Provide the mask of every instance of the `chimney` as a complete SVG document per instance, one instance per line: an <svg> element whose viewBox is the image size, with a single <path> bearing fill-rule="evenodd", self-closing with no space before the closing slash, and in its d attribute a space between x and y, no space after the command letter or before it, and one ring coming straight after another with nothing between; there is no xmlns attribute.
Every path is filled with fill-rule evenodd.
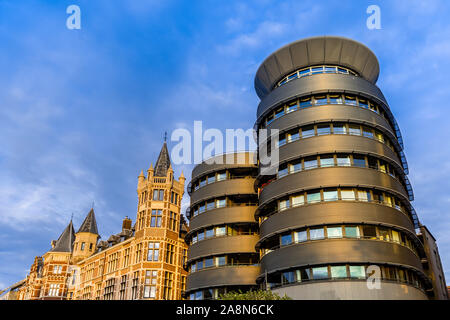
<svg viewBox="0 0 450 320"><path fill-rule="evenodd" d="M122 231L127 230L131 230L132 224L132 220L127 217L129 216L127 216L123 219L122 230Z"/></svg>

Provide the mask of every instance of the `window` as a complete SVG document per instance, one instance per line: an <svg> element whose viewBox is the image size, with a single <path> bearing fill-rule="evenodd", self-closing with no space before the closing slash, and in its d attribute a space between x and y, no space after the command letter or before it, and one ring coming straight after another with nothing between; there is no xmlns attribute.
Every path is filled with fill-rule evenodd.
<svg viewBox="0 0 450 320"><path fill-rule="evenodd" d="M366 202L371 200L370 192L365 190L358 190L358 200L361 201L366 201Z"/></svg>
<svg viewBox="0 0 450 320"><path fill-rule="evenodd" d="M307 231L297 231L299 232L294 232L294 241L297 242L302 242L307 241Z"/></svg>
<svg viewBox="0 0 450 320"><path fill-rule="evenodd" d="M156 294L157 276L157 271L155 270L147 270L145 276L144 296L144 298L156 298Z"/></svg>
<svg viewBox="0 0 450 320"><path fill-rule="evenodd" d="M346 155L339 155L338 153L337 158L337 165L340 166L351 166L351 163L350 156Z"/></svg>
<svg viewBox="0 0 450 320"><path fill-rule="evenodd" d="M310 238L311 240L315 240L324 239L324 229L322 228L311 228L310 231Z"/></svg>
<svg viewBox="0 0 450 320"><path fill-rule="evenodd" d="M212 201L208 201L206 206L206 210L211 210L215 208L215 202L213 199Z"/></svg>
<svg viewBox="0 0 450 320"><path fill-rule="evenodd" d="M281 238L281 245L283 246L288 245L292 243L292 234L288 233L290 234L282 235Z"/></svg>
<svg viewBox="0 0 450 320"><path fill-rule="evenodd" d="M329 100L330 98L330 104L342 104L342 97L339 95L330 95Z"/></svg>
<svg viewBox="0 0 450 320"><path fill-rule="evenodd" d="M163 297L164 300L168 300L172 299L172 295L173 277L173 273L167 271L163 274L165 274L164 278Z"/></svg>
<svg viewBox="0 0 450 320"><path fill-rule="evenodd" d="M364 226L363 227L363 234L365 238L372 239L377 239L377 237L376 228L373 226L366 225Z"/></svg>
<svg viewBox="0 0 450 320"><path fill-rule="evenodd" d="M338 226L340 227L327 227L327 232L328 238L342 238L342 227Z"/></svg>
<svg viewBox="0 0 450 320"><path fill-rule="evenodd" d="M215 266L217 266L217 267L226 265L226 258L225 256L221 256L219 257L215 257Z"/></svg>
<svg viewBox="0 0 450 320"><path fill-rule="evenodd" d="M284 108L282 107L278 109L275 112L275 119L276 119L284 115Z"/></svg>
<svg viewBox="0 0 450 320"><path fill-rule="evenodd" d="M315 192L311 193L308 193L307 196L307 202L309 203L313 203L320 202L321 200L320 196L320 192Z"/></svg>
<svg viewBox="0 0 450 320"><path fill-rule="evenodd" d="M306 108L312 106L312 103L311 98L307 97L309 98L304 98L300 100L300 108Z"/></svg>
<svg viewBox="0 0 450 320"><path fill-rule="evenodd" d="M353 189L341 189L341 199L344 200L351 200L349 201L355 200L355 194Z"/></svg>
<svg viewBox="0 0 450 320"><path fill-rule="evenodd" d="M205 260L205 268L209 268L214 266L214 259L212 258L208 258L206 259Z"/></svg>
<svg viewBox="0 0 450 320"><path fill-rule="evenodd" d="M304 166L305 170L316 168L318 167L317 158L315 157L308 157L310 158L305 158L304 162Z"/></svg>
<svg viewBox="0 0 450 320"><path fill-rule="evenodd" d="M374 135L373 130L367 127L363 127L363 136L370 138L374 138Z"/></svg>
<svg viewBox="0 0 450 320"><path fill-rule="evenodd" d="M382 227L378 228L379 234L379 239L385 241L390 241L390 237L389 230L384 228L380 228Z"/></svg>
<svg viewBox="0 0 450 320"><path fill-rule="evenodd" d="M202 231L198 232L197 237L198 241L200 241L204 240L204 233L205 232Z"/></svg>
<svg viewBox="0 0 450 320"><path fill-rule="evenodd" d="M326 135L331 134L331 128L329 124L325 124L321 125L318 125L317 128L317 133L319 136L322 135Z"/></svg>
<svg viewBox="0 0 450 320"><path fill-rule="evenodd" d="M298 110L298 106L297 103L293 103L295 104L288 105L286 108L286 113L288 113Z"/></svg>
<svg viewBox="0 0 450 320"><path fill-rule="evenodd" d="M151 215L151 227L161 227L162 217L162 210L157 210L153 209Z"/></svg>
<svg viewBox="0 0 450 320"><path fill-rule="evenodd" d="M320 105L326 105L327 103L327 97L325 96L316 96L315 98L314 96L315 104L315 105L319 106Z"/></svg>
<svg viewBox="0 0 450 320"><path fill-rule="evenodd" d="M126 298L126 291L127 275L123 275L121 278L120 286L119 297L120 300L125 300Z"/></svg>
<svg viewBox="0 0 450 320"><path fill-rule="evenodd" d="M334 166L334 159L332 155L327 155L329 156L320 156L320 166L323 167L329 167Z"/></svg>
<svg viewBox="0 0 450 320"><path fill-rule="evenodd" d="M319 66L321 67L314 67L311 69L312 73L312 74L323 73L323 66Z"/></svg>
<svg viewBox="0 0 450 320"><path fill-rule="evenodd" d="M347 134L347 128L345 124L339 123L334 123L333 126L333 133L336 134Z"/></svg>
<svg viewBox="0 0 450 320"><path fill-rule="evenodd" d="M298 129L297 131L288 133L286 134L287 142L289 143L295 141L299 139L299 134Z"/></svg>
<svg viewBox="0 0 450 320"><path fill-rule="evenodd" d="M132 282L132 291L131 297L133 300L139 298L139 292L138 288L139 284L139 271L135 271L137 272L134 272Z"/></svg>
<svg viewBox="0 0 450 320"><path fill-rule="evenodd" d="M55 265L53 268L53 274L61 274L62 272L62 266L60 265Z"/></svg>
<svg viewBox="0 0 450 320"><path fill-rule="evenodd" d="M171 211L169 213L169 229L174 231L178 231L176 229L177 226L176 213Z"/></svg>
<svg viewBox="0 0 450 320"><path fill-rule="evenodd" d="M293 196L291 199L292 203L292 207L299 206L299 205L303 205L304 203L304 195L296 195L298 196Z"/></svg>
<svg viewBox="0 0 450 320"><path fill-rule="evenodd" d="M361 135L361 129L359 125L349 125L349 134L352 135Z"/></svg>
<svg viewBox="0 0 450 320"><path fill-rule="evenodd" d="M214 183L216 181L215 176L216 175L210 175L212 176L208 176L207 181L208 184Z"/></svg>
<svg viewBox="0 0 450 320"><path fill-rule="evenodd" d="M346 237L355 238L359 238L360 234L359 232L359 228L356 226L345 226L345 235Z"/></svg>
<svg viewBox="0 0 450 320"><path fill-rule="evenodd" d="M328 277L328 268L326 267L315 267L317 268L312 268L313 279L316 280L323 279L327 279Z"/></svg>
<svg viewBox="0 0 450 320"><path fill-rule="evenodd" d="M309 268L304 269L298 270L297 271L297 280L300 281L307 281L312 279L311 273Z"/></svg>
<svg viewBox="0 0 450 320"><path fill-rule="evenodd" d="M336 190L324 190L323 193L324 197L324 201L337 201L338 199L338 191Z"/></svg>
<svg viewBox="0 0 450 320"><path fill-rule="evenodd" d="M50 284L49 291L48 295L51 296L59 296L59 284Z"/></svg>
<svg viewBox="0 0 450 320"><path fill-rule="evenodd" d="M199 207L199 213L201 213L205 212L206 208L206 207L205 203L202 203Z"/></svg>
<svg viewBox="0 0 450 320"><path fill-rule="evenodd" d="M222 227L216 227L215 232L217 237L218 236L225 236L226 234L226 227L224 226Z"/></svg>
<svg viewBox="0 0 450 320"><path fill-rule="evenodd" d="M148 248L147 261L158 261L159 259L159 253L160 243L158 242L149 242L148 244Z"/></svg>
<svg viewBox="0 0 450 320"><path fill-rule="evenodd" d="M288 168L289 170L289 174L290 174L301 171L301 161L300 161L293 163L289 164Z"/></svg>
<svg viewBox="0 0 450 320"><path fill-rule="evenodd" d="M306 126L302 128L302 138L304 138L311 137L315 135L314 127L312 126Z"/></svg>
<svg viewBox="0 0 450 320"><path fill-rule="evenodd" d="M163 201L164 197L164 190L162 189L154 189L153 192L153 200L159 201Z"/></svg>
<svg viewBox="0 0 450 320"><path fill-rule="evenodd" d="M295 281L295 274L292 270L291 272L283 272L282 275L282 284L294 283Z"/></svg>
<svg viewBox="0 0 450 320"><path fill-rule="evenodd" d="M353 162L354 166L361 167L366 167L366 165L365 158L362 156L358 156L354 155L353 158Z"/></svg>
<svg viewBox="0 0 450 320"><path fill-rule="evenodd" d="M226 199L217 199L216 202L216 207L219 208L226 207Z"/></svg>
<svg viewBox="0 0 450 320"><path fill-rule="evenodd" d="M287 209L288 207L289 209L289 199L285 200L280 200L279 203L279 211L282 211Z"/></svg>
<svg viewBox="0 0 450 320"><path fill-rule="evenodd" d="M399 232L394 230L392 230L392 238L394 242L400 243L400 239Z"/></svg>
<svg viewBox="0 0 450 320"><path fill-rule="evenodd" d="M357 97L351 96L345 96L345 104L349 105L353 105L355 106L357 105L356 98Z"/></svg>
<svg viewBox="0 0 450 320"><path fill-rule="evenodd" d="M166 260L165 258L166 263L172 264L174 263L175 249L173 244L169 244L169 242L166 247Z"/></svg>
<svg viewBox="0 0 450 320"><path fill-rule="evenodd" d="M214 237L214 229L212 228L208 229L207 229L205 234L206 238Z"/></svg>
<svg viewBox="0 0 450 320"><path fill-rule="evenodd" d="M364 99L358 98L359 106L367 109L369 108L368 105L368 101Z"/></svg>
<svg viewBox="0 0 450 320"><path fill-rule="evenodd" d="M82 242L81 246L81 250L84 251L85 246L85 242Z"/></svg>
<svg viewBox="0 0 450 320"><path fill-rule="evenodd" d="M226 172L221 172L217 174L217 181L221 181L226 180L227 176L226 177Z"/></svg>
<svg viewBox="0 0 450 320"><path fill-rule="evenodd" d="M344 266L332 266L330 267L331 275L332 278L346 278L347 276L347 272L345 264Z"/></svg>
<svg viewBox="0 0 450 320"><path fill-rule="evenodd" d="M106 284L104 290L104 300L113 300L114 298L114 292L115 282L115 278L112 278L108 280L107 279Z"/></svg>
<svg viewBox="0 0 450 320"><path fill-rule="evenodd" d="M365 270L364 266L351 266L353 265L349 266L349 271L351 279L352 278L357 278L362 279L360 278L365 278Z"/></svg>

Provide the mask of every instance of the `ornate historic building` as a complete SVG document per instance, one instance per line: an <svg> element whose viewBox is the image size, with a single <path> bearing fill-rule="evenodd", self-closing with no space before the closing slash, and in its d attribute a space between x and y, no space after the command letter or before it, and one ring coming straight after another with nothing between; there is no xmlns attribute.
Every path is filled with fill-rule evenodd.
<svg viewBox="0 0 450 320"><path fill-rule="evenodd" d="M36 257L24 284L17 290L16 298L30 300L64 300L68 299L87 300L180 299L185 287L187 272L182 268L187 256L187 246L183 238L189 230L185 221L180 214L180 209L185 181L183 174L176 180L171 165L166 143L164 143L154 168L150 165L146 177L142 171L138 178L138 203L137 218L135 224L127 216L123 221L121 232L111 236L105 241L100 241L94 209L90 210L77 233L71 221L57 240L51 242L52 248L41 257Z"/></svg>

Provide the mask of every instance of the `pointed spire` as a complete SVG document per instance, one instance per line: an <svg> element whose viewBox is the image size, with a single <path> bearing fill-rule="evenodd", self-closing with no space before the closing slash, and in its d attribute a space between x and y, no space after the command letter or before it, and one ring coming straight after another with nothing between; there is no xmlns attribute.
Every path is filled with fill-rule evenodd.
<svg viewBox="0 0 450 320"><path fill-rule="evenodd" d="M155 166L155 171L154 176L159 177L163 177L167 176L167 171L169 168L171 164L166 142L164 142L161 150L156 163Z"/></svg>
<svg viewBox="0 0 450 320"><path fill-rule="evenodd" d="M153 164L152 162L148 170L146 171L154 171Z"/></svg>
<svg viewBox="0 0 450 320"><path fill-rule="evenodd" d="M180 178L185 178L183 171L182 169L181 173Z"/></svg>
<svg viewBox="0 0 450 320"><path fill-rule="evenodd" d="M75 240L75 234L73 226L72 219L69 224L65 229L56 242L55 246L49 251L54 252L72 252L73 248L74 238Z"/></svg>
<svg viewBox="0 0 450 320"><path fill-rule="evenodd" d="M84 232L86 232L96 234L98 235L98 231L96 221L95 214L93 209L92 207L85 219L77 233Z"/></svg>
<svg viewBox="0 0 450 320"><path fill-rule="evenodd" d="M141 172L139 176L139 178L143 177L144 179L145 177L142 169Z"/></svg>

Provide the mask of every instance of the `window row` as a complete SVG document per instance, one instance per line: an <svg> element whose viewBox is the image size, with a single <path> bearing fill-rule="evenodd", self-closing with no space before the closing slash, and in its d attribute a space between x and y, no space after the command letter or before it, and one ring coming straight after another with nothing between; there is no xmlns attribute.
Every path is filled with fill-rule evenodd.
<svg viewBox="0 0 450 320"><path fill-rule="evenodd" d="M228 292L232 291L235 292L246 292L253 287L245 286L230 286L228 287L211 288L190 292L189 296L189 300L216 300L220 298L220 297Z"/></svg>
<svg viewBox="0 0 450 320"><path fill-rule="evenodd" d="M214 256L200 259L195 261L190 264L189 268L189 272L196 272L204 269L220 267L227 266L254 265L258 265L259 259L257 254L227 254L229 255Z"/></svg>
<svg viewBox="0 0 450 320"><path fill-rule="evenodd" d="M354 76L359 76L355 72L350 69L344 67L338 66L333 66L326 65L322 66L316 66L303 68L296 71L286 76L278 82L276 86L281 86L287 83L292 80L316 74L321 74L325 73L332 74L350 74Z"/></svg>
<svg viewBox="0 0 450 320"><path fill-rule="evenodd" d="M352 201L373 202L392 207L406 214L408 212L403 204L399 199L399 198L389 193L373 189L351 188L325 188L321 189L311 190L290 195L291 196L284 197L278 200L278 211L283 211L287 209L303 205L322 202L335 201ZM273 215L274 212L268 213Z"/></svg>
<svg viewBox="0 0 450 320"><path fill-rule="evenodd" d="M345 264L341 265L333 265L310 267L306 267L286 272L280 274L278 280L274 277L270 277L269 282L271 287L274 287L282 285L318 280L366 279L369 277L374 278L378 278L381 280L393 281L410 284L420 288L424 288L422 282L415 272L398 266L359 265L353 264Z"/></svg>
<svg viewBox="0 0 450 320"><path fill-rule="evenodd" d="M215 237L231 236L244 235L251 235L258 234L258 230L257 226L253 225L224 225L220 226L212 227L200 230L192 234L191 244L204 240Z"/></svg>
<svg viewBox="0 0 450 320"><path fill-rule="evenodd" d="M365 98L353 95L337 93L331 93L329 94L322 94L302 97L291 101L277 108L266 116L261 122L262 128L263 128L273 122L274 120L292 112L315 106L330 105L346 105L355 106L370 110L380 115L389 122L391 121L380 106Z"/></svg>
<svg viewBox="0 0 450 320"><path fill-rule="evenodd" d="M152 209L149 218L146 214L144 210L138 213L137 224L137 231L145 227L149 227L158 228L163 227L163 209ZM167 215L165 219L167 228L173 231L177 231L178 225L178 215L176 212L168 211Z"/></svg>
<svg viewBox="0 0 450 320"><path fill-rule="evenodd" d="M164 201L164 189L153 189L152 193L150 194L146 191L142 192L139 196L139 204L143 204L144 203L148 200L159 201ZM170 202L176 205L180 205L181 196L177 193L173 191L171 191L170 198Z"/></svg>
<svg viewBox="0 0 450 320"><path fill-rule="evenodd" d="M224 197L222 198L212 199L198 204L192 207L192 216L194 217L207 211L212 210L218 208L230 207L239 206L257 206L257 201L247 200L244 203L242 200L238 201L237 199L232 199L228 197Z"/></svg>
<svg viewBox="0 0 450 320"><path fill-rule="evenodd" d="M368 156L360 154L352 154L341 153L337 154L325 154L297 159L280 165L278 171L276 178L278 179L290 174L293 174L298 172L316 168L335 167L357 167L374 169L387 174L397 179L406 187L403 180L399 178L403 175L396 170L393 165L389 164L388 162L372 156ZM272 182L276 180L272 179L261 185L262 189Z"/></svg>
<svg viewBox="0 0 450 320"><path fill-rule="evenodd" d="M412 242L405 232L392 229L392 228L370 225L330 225L332 226L309 227L283 233L282 234L267 241L264 246L268 249L260 249L261 257L277 248L289 245L296 243L300 243L308 241L327 239L339 239L343 238L364 239L394 242L406 246L417 254L417 249L413 241Z"/></svg>
<svg viewBox="0 0 450 320"><path fill-rule="evenodd" d="M195 191L202 187L206 186L206 185L221 181L234 179L251 178L256 176L257 172L252 172L247 170L245 171L239 170L241 171L231 170L225 170L213 173L212 173L199 178L192 185L192 187Z"/></svg>
<svg viewBox="0 0 450 320"><path fill-rule="evenodd" d="M387 145L391 150L395 151L393 144L389 138L378 130L364 125L349 123L340 123L337 122L333 123L325 123L314 125L309 125L294 129L279 135L278 148L284 145L298 140L316 136L320 136L333 134L338 135L348 135L361 136L376 140ZM270 149L270 144L268 144L268 148Z"/></svg>

